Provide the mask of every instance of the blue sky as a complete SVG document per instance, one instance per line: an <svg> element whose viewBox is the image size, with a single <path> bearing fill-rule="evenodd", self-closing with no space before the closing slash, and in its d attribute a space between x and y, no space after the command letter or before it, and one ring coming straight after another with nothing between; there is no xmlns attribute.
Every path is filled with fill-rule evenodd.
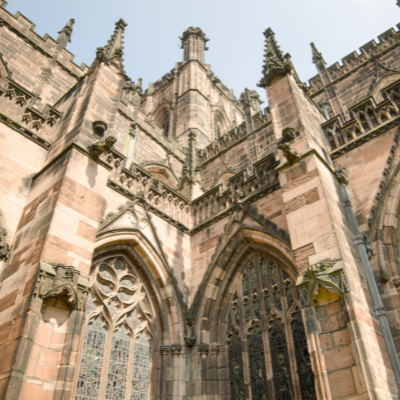
<svg viewBox="0 0 400 400"><path fill-rule="evenodd" d="M262 33L268 26L273 29L281 49L292 54L292 60L301 80L307 81L317 73L311 61L310 41L314 41L318 49L323 55L329 66L358 48L400 22L400 9L394 0L228 0L72 0L65 1L43 0L10 0L6 9L13 14L19 11L36 24L35 31L42 36L46 33L56 38L59 30L73 17L76 21L71 43L67 47L75 56L74 62L90 64L94 58L96 48L105 45L113 30L115 22L122 17L128 24L125 33L125 68L129 76L135 81L142 76L145 89L149 82L154 82L175 66L175 62L181 61L183 55L178 37L189 26L200 26L210 40L205 58L214 72L238 97L245 87L258 90L263 100L267 100L264 91L255 87L261 76L264 40Z"/></svg>

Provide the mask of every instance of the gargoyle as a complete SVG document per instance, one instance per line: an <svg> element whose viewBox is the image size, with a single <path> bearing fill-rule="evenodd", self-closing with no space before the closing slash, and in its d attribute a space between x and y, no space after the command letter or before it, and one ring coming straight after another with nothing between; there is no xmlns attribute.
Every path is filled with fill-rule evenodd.
<svg viewBox="0 0 400 400"><path fill-rule="evenodd" d="M278 149L282 150L284 156L287 160L289 164L290 165L299 160L300 158L296 150L290 147L291 146L287 143L283 143L278 146Z"/></svg>
<svg viewBox="0 0 400 400"><path fill-rule="evenodd" d="M116 143L117 139L111 136L110 136L105 139L106 140L101 140L87 147L88 150L92 156L97 157L102 153L105 155L108 153L110 148Z"/></svg>
<svg viewBox="0 0 400 400"><path fill-rule="evenodd" d="M6 242L5 238L7 234L7 232L5 228L0 228L0 259L4 259L3 258L6 260L9 258L10 254L10 245Z"/></svg>

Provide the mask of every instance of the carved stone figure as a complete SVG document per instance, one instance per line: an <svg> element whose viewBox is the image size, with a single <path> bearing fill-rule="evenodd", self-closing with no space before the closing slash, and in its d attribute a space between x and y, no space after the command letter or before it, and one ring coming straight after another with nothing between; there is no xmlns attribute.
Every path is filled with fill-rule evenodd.
<svg viewBox="0 0 400 400"><path fill-rule="evenodd" d="M88 147L89 153L95 157L97 157L102 153L105 155L109 152L110 148L115 144L117 140L113 137L109 136L105 140L101 140L89 146Z"/></svg>

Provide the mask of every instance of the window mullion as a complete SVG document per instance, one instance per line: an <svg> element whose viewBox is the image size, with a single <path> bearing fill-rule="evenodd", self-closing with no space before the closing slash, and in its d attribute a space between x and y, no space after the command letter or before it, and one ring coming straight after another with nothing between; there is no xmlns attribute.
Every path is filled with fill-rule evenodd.
<svg viewBox="0 0 400 400"><path fill-rule="evenodd" d="M294 345L291 327L290 323L285 323L285 329L287 341L288 354L289 358L290 368L292 372L291 374L294 394L296 400L301 400L301 396L299 379L296 360Z"/></svg>
<svg viewBox="0 0 400 400"><path fill-rule="evenodd" d="M109 369L109 365L111 357L112 344L113 338L113 333L112 329L110 329L107 334L105 345L103 360L102 370L100 383L99 396L99 400L104 400L106 395L108 378Z"/></svg>
<svg viewBox="0 0 400 400"><path fill-rule="evenodd" d="M125 396L125 400L129 400L131 399L132 381L133 375L134 355L135 338L132 336L129 351L129 357L127 375L127 379Z"/></svg>

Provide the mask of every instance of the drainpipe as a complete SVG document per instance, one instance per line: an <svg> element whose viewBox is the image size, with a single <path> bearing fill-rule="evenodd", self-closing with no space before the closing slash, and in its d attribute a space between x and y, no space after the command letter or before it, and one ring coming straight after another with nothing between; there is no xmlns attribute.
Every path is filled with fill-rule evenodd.
<svg viewBox="0 0 400 400"><path fill-rule="evenodd" d="M400 364L393 340L384 308L367 254L363 240L360 234L359 229L352 206L347 185L348 180L343 168L335 171L338 180L342 190L342 198L346 214L350 224L353 235L354 242L356 246L361 259L373 301L374 308L376 316L380 324L395 378L398 390L398 397L400 400Z"/></svg>

